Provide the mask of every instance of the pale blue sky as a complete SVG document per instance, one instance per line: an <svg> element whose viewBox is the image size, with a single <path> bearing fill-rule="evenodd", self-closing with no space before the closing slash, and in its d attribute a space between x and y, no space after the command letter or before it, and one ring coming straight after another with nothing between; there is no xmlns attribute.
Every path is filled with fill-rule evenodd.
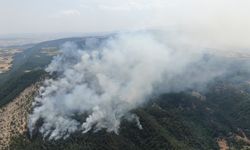
<svg viewBox="0 0 250 150"><path fill-rule="evenodd" d="M150 18L150 14L157 6L151 5L153 6L149 6L152 2L152 0L140 1L134 2L130 0L126 1L116 0L0 0L0 34L17 33L61 32L94 32L105 31L120 30L141 27L149 25Z"/></svg>
<svg viewBox="0 0 250 150"><path fill-rule="evenodd" d="M191 27L196 28L207 29L216 31L222 28L230 28L227 30L235 30L235 32L243 28L245 33L249 29L250 21L249 17L250 11L250 0L0 0L0 34L35 33L81 32L81 33L113 31L122 30L128 30L148 28L171 27L179 27L184 30Z"/></svg>

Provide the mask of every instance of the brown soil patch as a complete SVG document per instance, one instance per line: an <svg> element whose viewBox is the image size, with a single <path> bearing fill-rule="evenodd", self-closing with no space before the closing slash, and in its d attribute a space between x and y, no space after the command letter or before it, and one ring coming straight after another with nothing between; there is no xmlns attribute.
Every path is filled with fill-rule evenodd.
<svg viewBox="0 0 250 150"><path fill-rule="evenodd" d="M242 141L247 144L250 145L250 140L249 139L243 131L244 130L239 129L240 134L235 134L235 139L238 141Z"/></svg>
<svg viewBox="0 0 250 150"><path fill-rule="evenodd" d="M229 150L229 147L226 140L223 138L221 138L217 140L217 142L219 146L220 150Z"/></svg>

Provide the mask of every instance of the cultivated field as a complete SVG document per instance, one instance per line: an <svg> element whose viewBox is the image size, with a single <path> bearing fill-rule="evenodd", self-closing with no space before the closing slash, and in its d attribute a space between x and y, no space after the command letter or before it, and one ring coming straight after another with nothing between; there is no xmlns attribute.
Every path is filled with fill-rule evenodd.
<svg viewBox="0 0 250 150"><path fill-rule="evenodd" d="M12 66L13 58L15 54L21 52L21 50L19 49L14 48L11 48L7 49L0 49L0 73L3 73L9 71Z"/></svg>

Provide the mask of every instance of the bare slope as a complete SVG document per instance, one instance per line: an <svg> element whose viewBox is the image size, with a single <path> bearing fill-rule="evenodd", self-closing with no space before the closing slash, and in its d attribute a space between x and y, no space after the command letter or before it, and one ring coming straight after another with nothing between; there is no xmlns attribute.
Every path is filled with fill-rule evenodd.
<svg viewBox="0 0 250 150"><path fill-rule="evenodd" d="M27 120L28 114L31 108L32 100L37 90L38 84L38 83L32 85L27 88L18 96L11 102L4 107L0 109L0 128L1 132L0 137L0 149L8 148L10 141L13 137L24 133L27 129Z"/></svg>

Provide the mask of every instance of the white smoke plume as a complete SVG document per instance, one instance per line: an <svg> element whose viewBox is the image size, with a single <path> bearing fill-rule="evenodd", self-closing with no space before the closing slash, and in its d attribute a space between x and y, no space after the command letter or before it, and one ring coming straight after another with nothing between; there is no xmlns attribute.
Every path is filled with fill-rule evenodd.
<svg viewBox="0 0 250 150"><path fill-rule="evenodd" d="M52 74L54 73L58 76L54 79L49 79L45 81L44 86L40 88L40 93L35 99L33 112L30 116L29 127L31 135L39 119L42 119L42 124L39 129L43 136L52 139L66 138L72 133L79 131L85 133L91 130L96 131L104 129L108 132L114 132L118 134L120 125L122 119L137 122L138 127L142 129L138 118L135 114L131 114L130 111L145 103L154 94L158 94L162 92L171 92L182 91L191 88L200 88L213 79L225 73L227 65L210 58L206 59L207 51L190 46L185 48L181 45L172 45L161 36L148 32L141 32L137 33L127 33L114 36L107 40L104 45L98 48L89 50L80 50L72 43L65 44L61 55L55 57L51 64L47 67L46 71Z"/></svg>

